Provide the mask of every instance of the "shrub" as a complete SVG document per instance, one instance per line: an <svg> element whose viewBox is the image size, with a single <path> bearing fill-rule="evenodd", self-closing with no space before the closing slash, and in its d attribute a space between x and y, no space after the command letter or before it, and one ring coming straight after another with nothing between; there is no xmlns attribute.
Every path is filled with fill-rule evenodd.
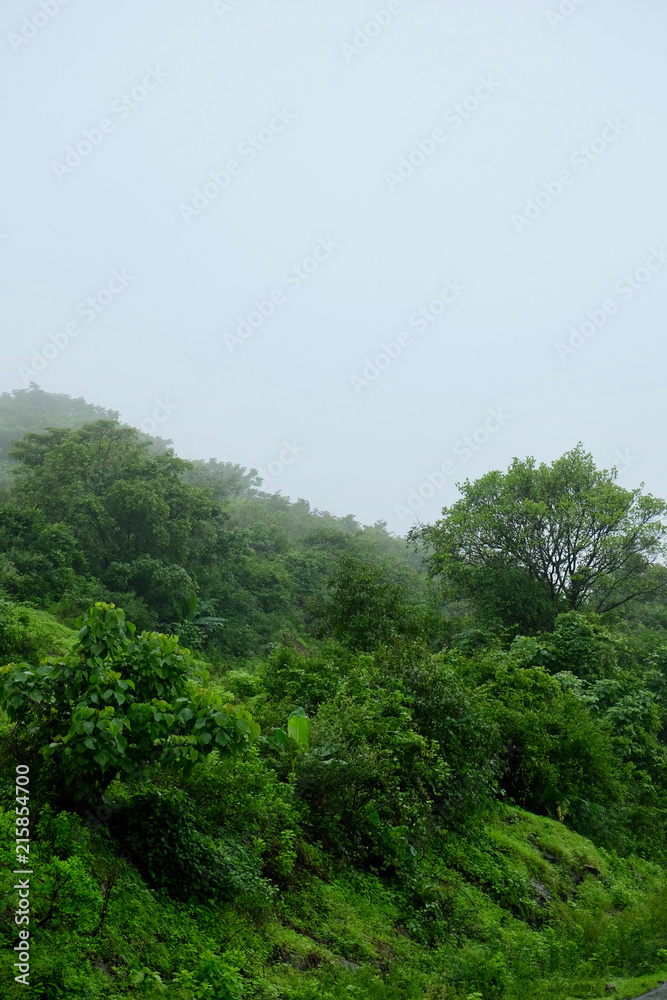
<svg viewBox="0 0 667 1000"><path fill-rule="evenodd" d="M47 655L65 651L73 634L48 615L29 607L11 603L0 598L0 661L31 659L40 659Z"/></svg>
<svg viewBox="0 0 667 1000"><path fill-rule="evenodd" d="M126 623L123 611L98 602L80 622L77 646L61 660L52 658L34 668L25 663L11 664L0 669L0 699L12 722L27 728L34 746L56 764L54 778L67 798L78 803L97 800L119 770L132 776L145 770L151 758L186 770L214 747L226 753L237 753L259 736L259 727L244 710L223 702L213 692L196 688L195 679L206 681L207 675L174 638L149 632L136 636L134 625Z"/></svg>
<svg viewBox="0 0 667 1000"><path fill-rule="evenodd" d="M260 755L260 748L256 745L242 758L221 758L215 751L195 768L184 784L196 808L201 824L212 833L222 830L251 848L260 861L264 873L273 879L281 880L292 871L295 853L294 844L300 837L304 806L294 797L294 784L280 780L273 768L268 768Z"/></svg>
<svg viewBox="0 0 667 1000"><path fill-rule="evenodd" d="M223 834L214 838L202 832L195 820L193 804L185 792L172 788L149 785L131 794L125 794L110 820L110 831L128 857L150 884L178 899L215 898L241 905L257 905L262 898L269 900L272 888L261 876L257 859L234 836Z"/></svg>
<svg viewBox="0 0 667 1000"><path fill-rule="evenodd" d="M261 676L264 688L270 697L283 705L301 705L309 712L314 712L318 705L332 697L343 680L349 673L356 659L350 652L335 642L330 642L315 653L304 653L292 647L285 646L273 652L266 661Z"/></svg>
<svg viewBox="0 0 667 1000"><path fill-rule="evenodd" d="M398 870L411 867L419 843L427 832L435 802L440 798L449 776L449 768L437 754L437 745L415 731L409 709L401 692L382 689L368 657L361 657L358 666L358 674L341 687L335 698L321 707L312 725L310 749L296 759L297 790L310 807L309 821L314 831L332 851L348 859L374 869Z"/></svg>

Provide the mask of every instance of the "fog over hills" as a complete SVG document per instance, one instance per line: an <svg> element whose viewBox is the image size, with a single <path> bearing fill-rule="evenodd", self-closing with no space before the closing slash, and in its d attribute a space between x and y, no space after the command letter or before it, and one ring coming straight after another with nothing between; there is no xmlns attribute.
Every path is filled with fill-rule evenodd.
<svg viewBox="0 0 667 1000"><path fill-rule="evenodd" d="M106 5L8 0L3 7L5 50L0 79L12 99L4 109L6 199L0 217L4 342L1 388L6 392L34 380L49 391L80 395L119 410L124 421L174 439L179 452L263 468L285 494L404 533L417 517L432 519L456 497L455 481L506 466L515 454L551 461L581 440L604 468L614 464L659 495L667 495L661 437L666 247L664 6L553 0L407 0L367 5L349 0L326 6L295 0L286 8L264 0Z"/></svg>

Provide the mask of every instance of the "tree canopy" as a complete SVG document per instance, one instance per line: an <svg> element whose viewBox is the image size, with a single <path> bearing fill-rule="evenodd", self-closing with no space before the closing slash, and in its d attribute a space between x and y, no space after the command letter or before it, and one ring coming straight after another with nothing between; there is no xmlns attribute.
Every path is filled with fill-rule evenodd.
<svg viewBox="0 0 667 1000"><path fill-rule="evenodd" d="M64 393L57 394L44 391L36 383L31 383L29 387L0 394L0 460L6 460L10 449L14 442L21 439L27 431L42 432L49 427L74 428L99 419L117 420L119 415L117 411L108 409L98 405L88 403L81 397L75 399Z"/></svg>
<svg viewBox="0 0 667 1000"><path fill-rule="evenodd" d="M81 402L31 390L0 398L0 429L12 425L13 459L0 464L0 893L12 902L0 914L0 994L25 996L14 963L30 964L30 996L195 1000L252 997L535 1000L552 996L597 995L615 977L662 968L667 920L667 602L662 595L665 504L637 490L625 490L579 446L548 467L529 459L461 486L461 499L411 539L427 544L430 580L421 554L378 522L372 527L263 490L257 471L218 460L184 462L170 447ZM23 873L30 879L29 936L16 939L26 900Z"/></svg>
<svg viewBox="0 0 667 1000"><path fill-rule="evenodd" d="M550 602L555 610L576 610L587 606L597 612L611 611L636 597L655 594L663 589L666 575L656 560L664 551L666 504L639 489L626 490L616 482L617 470L599 470L580 444L550 465L536 463L533 458L515 459L507 472L491 471L479 479L460 484L462 498L444 510L442 518L434 524L413 530L410 537L428 544L431 573L446 574L470 595L493 588L494 579L502 586L509 580L537 605Z"/></svg>

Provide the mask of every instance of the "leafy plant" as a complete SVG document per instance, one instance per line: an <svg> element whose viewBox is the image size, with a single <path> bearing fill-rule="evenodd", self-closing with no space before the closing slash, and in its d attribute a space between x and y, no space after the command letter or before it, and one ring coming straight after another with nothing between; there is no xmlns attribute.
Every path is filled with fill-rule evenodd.
<svg viewBox="0 0 667 1000"><path fill-rule="evenodd" d="M98 602L81 620L77 644L65 658L52 658L33 668L26 663L5 665L0 671L0 697L11 721L26 729L32 742L54 766L73 802L95 801L118 772L131 776L146 771L151 762L188 769L214 747L224 753L239 753L259 736L259 727L243 708L222 704L218 696L196 685L206 680L206 674L172 637L151 633L135 634L134 626L126 622L122 610Z"/></svg>

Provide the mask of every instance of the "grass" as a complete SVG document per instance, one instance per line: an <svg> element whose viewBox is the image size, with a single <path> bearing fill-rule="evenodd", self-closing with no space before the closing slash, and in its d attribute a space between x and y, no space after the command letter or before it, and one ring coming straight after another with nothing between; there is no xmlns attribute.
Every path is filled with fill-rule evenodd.
<svg viewBox="0 0 667 1000"><path fill-rule="evenodd" d="M577 1000L584 995L592 1000L610 1000L610 996L619 1000L628 1000L636 998L658 986L661 980L667 981L667 968L662 971L631 978L612 978L608 982L615 987L614 991L605 991L603 986L602 992L583 994L574 994L562 998L562 1000Z"/></svg>
<svg viewBox="0 0 667 1000"><path fill-rule="evenodd" d="M186 982L188 973L205 980L206 954L217 956L215 968L253 989L245 995L270 1000L491 1000L576 1000L606 996L604 983L613 982L618 998L636 997L667 975L649 970L665 967L665 914L662 870L638 858L624 861L599 849L561 824L518 810L504 810L489 819L472 840L445 839L438 857L431 859L443 902L439 941L427 942L428 921L411 912L405 898L377 875L346 870L327 877L298 865L275 906L263 914L243 913L230 906L175 903L147 889L129 864L114 859L113 845L104 837L83 838L71 856L42 839L34 844L34 903L44 911L55 875L63 878L56 916L34 934L34 979L52 974L59 986L40 996L99 999L169 996L179 1000L199 1000L198 986ZM101 907L103 886L115 864L119 875L102 933L93 933ZM11 982L10 956L1 965L7 998L29 996ZM240 993L220 988L212 1000L234 1000ZM12 817L6 812L4 824L9 831ZM4 887L11 898L11 881Z"/></svg>

